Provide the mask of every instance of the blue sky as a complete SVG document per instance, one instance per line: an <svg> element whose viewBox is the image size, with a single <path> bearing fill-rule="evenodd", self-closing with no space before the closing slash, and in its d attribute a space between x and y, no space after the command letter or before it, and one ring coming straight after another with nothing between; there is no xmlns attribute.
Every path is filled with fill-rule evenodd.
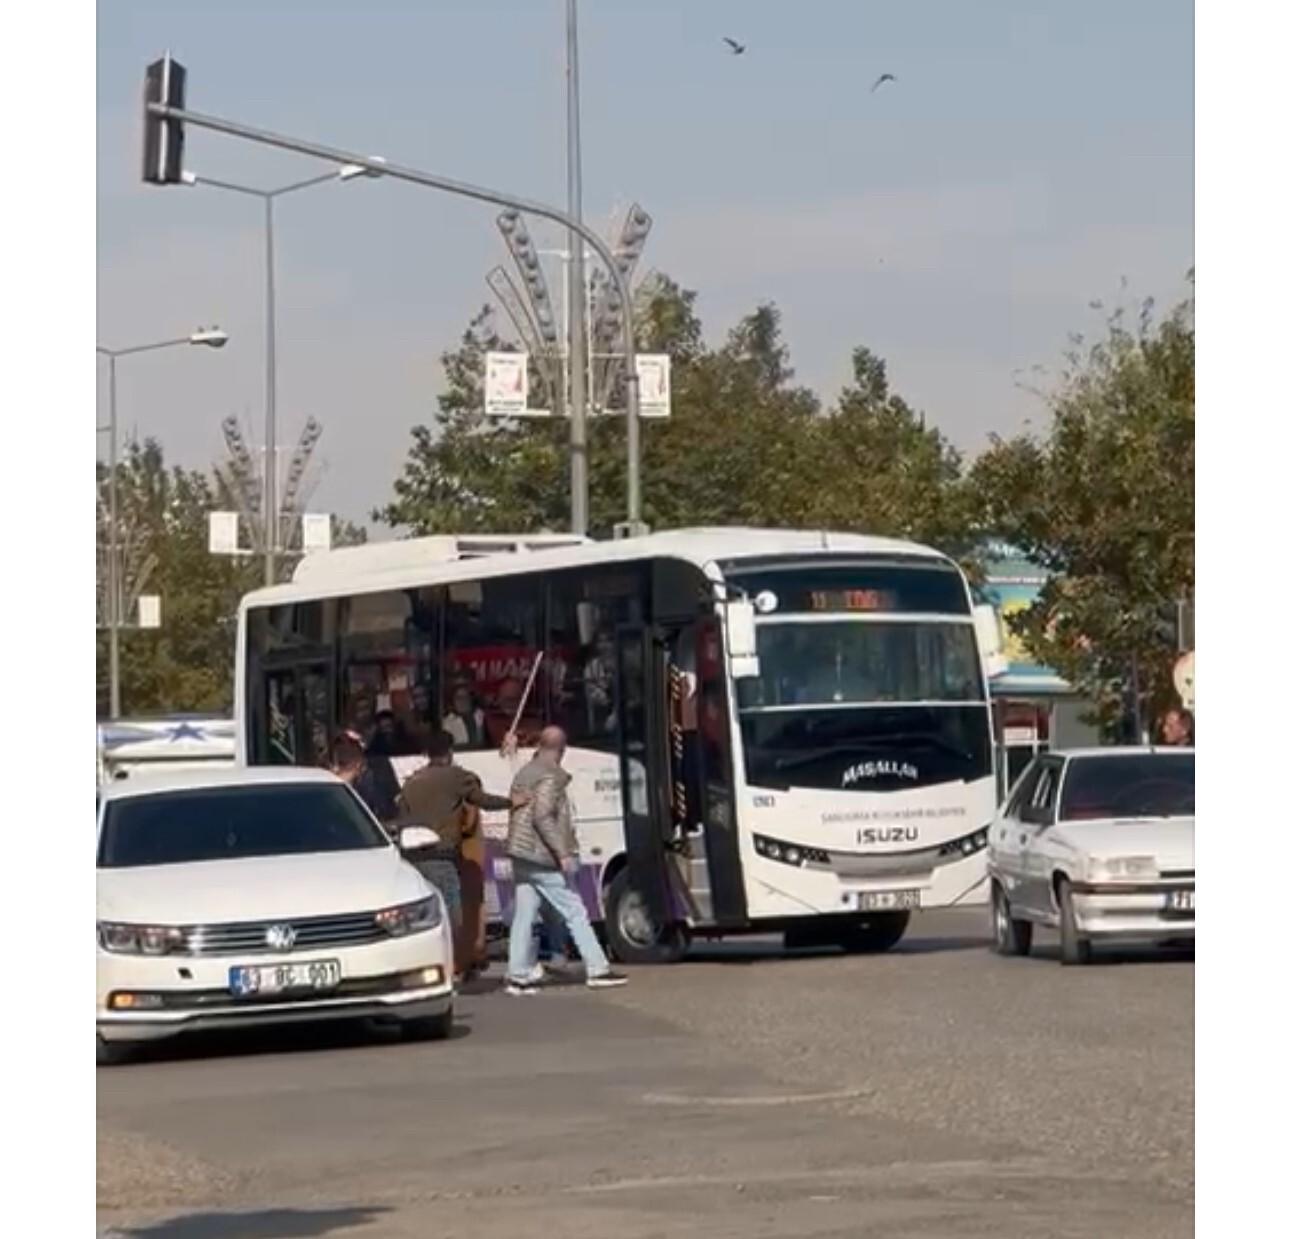
<svg viewBox="0 0 1290 1239"><path fill-rule="evenodd" d="M596 224L637 199L656 219L643 262L695 288L710 341L763 299L778 302L798 376L830 399L847 377L850 349L862 342L886 357L894 386L968 452L1043 415L1037 399L1017 386L1017 372L1058 363L1069 332L1097 328L1090 300L1150 295L1167 304L1181 295L1193 252L1193 32L1191 7L1179 0L687 0L581 0L585 215ZM259 436L263 409L262 231L256 202L211 190L144 187L139 180L139 98L144 64L168 47L189 68L188 107L559 203L564 199L564 0L367 0L366 4L294 0L114 0L98 10L98 336L108 346L156 340L216 321L234 337L222 354L174 350L121 362L118 397L123 427L160 437L177 462L206 467L221 454L219 420L234 412ZM307 191L279 202L279 414L283 437L293 439L310 413L325 425L314 508L357 518L388 496L416 424L430 419L443 380L438 358L487 296L482 277L504 254L490 208L397 183L360 181ZM187 139L190 170L269 187L319 170L313 162L194 130ZM727 33L748 44L746 56L729 56L720 40ZM884 71L900 79L873 95L869 85Z"/></svg>

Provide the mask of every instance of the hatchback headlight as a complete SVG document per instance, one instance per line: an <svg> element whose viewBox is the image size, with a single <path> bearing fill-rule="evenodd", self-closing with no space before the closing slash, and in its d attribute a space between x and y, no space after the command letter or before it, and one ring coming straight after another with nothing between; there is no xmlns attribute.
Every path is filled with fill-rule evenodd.
<svg viewBox="0 0 1290 1239"><path fill-rule="evenodd" d="M1090 867L1097 875L1112 879L1155 879L1159 877L1159 871L1155 858L1148 856L1130 856L1090 860Z"/></svg>
<svg viewBox="0 0 1290 1239"><path fill-rule="evenodd" d="M379 911L375 917L377 924L392 936L402 936L412 933L427 931L437 927L442 921L442 905L438 895L432 895L424 899Z"/></svg>
<svg viewBox="0 0 1290 1239"><path fill-rule="evenodd" d="M180 949L184 943L184 932L175 926L155 926L120 923L97 922L98 941L101 947L110 953L161 956Z"/></svg>

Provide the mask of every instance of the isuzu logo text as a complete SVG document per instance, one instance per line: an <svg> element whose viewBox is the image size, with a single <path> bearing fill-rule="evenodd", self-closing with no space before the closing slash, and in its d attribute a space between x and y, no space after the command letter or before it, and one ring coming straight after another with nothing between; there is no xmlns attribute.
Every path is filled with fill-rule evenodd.
<svg viewBox="0 0 1290 1239"><path fill-rule="evenodd" d="M919 837L919 829L915 826L884 826L863 828L857 832L857 841L862 845L893 843L915 843Z"/></svg>

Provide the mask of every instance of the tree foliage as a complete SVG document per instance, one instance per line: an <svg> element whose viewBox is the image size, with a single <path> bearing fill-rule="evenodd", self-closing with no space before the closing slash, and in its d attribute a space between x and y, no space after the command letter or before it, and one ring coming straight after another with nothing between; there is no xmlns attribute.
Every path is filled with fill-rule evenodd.
<svg viewBox="0 0 1290 1239"><path fill-rule="evenodd" d="M260 564L243 559L211 554L208 549L208 513L234 506L219 482L201 471L166 465L161 444L151 439L127 445L118 467L118 560L122 568L121 688L123 710L131 715L189 712L229 712L232 701L236 611L242 594L262 583ZM108 617L108 469L100 463L97 470L98 503L97 706L100 717L107 716L109 702ZM135 600L140 593L161 595L161 628L147 631L135 626ZM364 540L364 532L343 521L334 536L338 546ZM284 556L284 568L289 569L295 556Z"/></svg>
<svg viewBox="0 0 1290 1239"><path fill-rule="evenodd" d="M1148 303L1132 325L1122 311L1110 315L1104 337L1089 345L1078 340L1051 398L1052 423L1048 436L997 440L974 464L968 482L969 504L980 528L1009 540L1053 574L1038 603L1015 619L1015 627L1035 654L1094 700L1105 723L1120 713L1125 690L1136 677L1148 720L1176 701L1171 677L1178 646L1174 618L1177 600L1194 596L1194 506L1195 358L1194 299L1188 299L1157 324Z"/></svg>
<svg viewBox="0 0 1290 1239"><path fill-rule="evenodd" d="M665 352L672 357L672 418L643 425L642 480L644 518L654 528L709 524L808 525L927 537L949 529L960 460L942 436L888 389L883 363L861 348L855 354L855 385L844 392L836 407L824 412L815 393L795 383L778 308L772 304L757 305L715 348L705 343L694 294L666 276L655 276L636 294L637 345L643 350ZM418 533L470 531L520 532L568 528L568 429L566 423L493 422L482 415L483 355L491 348L510 348L487 306L470 324L458 348L443 355L447 383L434 424L418 426L392 502L373 514L377 520ZM603 537L624 514L626 487L624 420L614 416L592 419L588 428L591 531Z"/></svg>

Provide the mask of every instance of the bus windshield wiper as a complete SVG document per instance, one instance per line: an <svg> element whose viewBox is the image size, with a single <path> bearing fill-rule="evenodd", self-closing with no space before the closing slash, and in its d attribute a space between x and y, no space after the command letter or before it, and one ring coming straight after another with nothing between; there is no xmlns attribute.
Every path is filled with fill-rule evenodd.
<svg viewBox="0 0 1290 1239"><path fill-rule="evenodd" d="M809 750L790 757L778 759L775 763L776 770L787 770L810 764L820 759L843 754L881 754L894 748L935 748L969 762L972 757L971 753L948 742L937 736L927 735L886 735L862 742L845 742Z"/></svg>

